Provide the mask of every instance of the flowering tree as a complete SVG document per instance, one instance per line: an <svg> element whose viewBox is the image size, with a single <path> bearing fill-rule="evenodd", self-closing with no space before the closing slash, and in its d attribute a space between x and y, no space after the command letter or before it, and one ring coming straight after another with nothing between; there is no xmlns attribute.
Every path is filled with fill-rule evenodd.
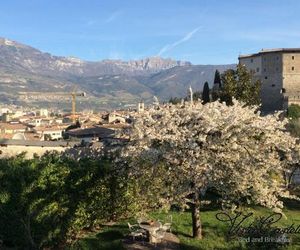
<svg viewBox="0 0 300 250"><path fill-rule="evenodd" d="M197 103L193 105L189 104L168 105L162 106L158 109L151 109L137 115L131 134L131 139L123 153L123 157L129 157L133 176L140 176L144 174L149 180L151 191L156 190L159 200L163 205L176 203L185 206L189 206L192 212L193 230L193 237L202 238L202 230L200 216L200 204L201 196L208 188L213 187L221 194L223 200L232 204L242 200L276 209L282 208L283 203L278 200L279 196L287 195L283 181L282 174L287 167L289 162L297 162L299 158L296 140L285 131L286 120L280 120L278 115L271 115L263 117L254 109L234 100L232 106L228 106L224 103L214 102L204 105ZM163 175L161 171L162 162L164 166ZM154 181L154 176L162 181ZM152 187L158 184L162 187ZM160 174L157 176L158 168Z"/></svg>

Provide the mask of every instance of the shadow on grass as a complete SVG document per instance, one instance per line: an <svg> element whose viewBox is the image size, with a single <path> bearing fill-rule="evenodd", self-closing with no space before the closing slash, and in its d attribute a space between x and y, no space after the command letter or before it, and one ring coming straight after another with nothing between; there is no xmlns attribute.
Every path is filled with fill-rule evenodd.
<svg viewBox="0 0 300 250"><path fill-rule="evenodd" d="M300 206L300 202L298 200L292 199L283 198L282 200L284 204L285 209L294 210L300 211L299 210Z"/></svg>
<svg viewBox="0 0 300 250"><path fill-rule="evenodd" d="M100 233L98 233L96 237L103 242L108 242L120 239L124 238L123 237L123 233L119 232L121 231L113 230L109 230L111 231L107 231Z"/></svg>
<svg viewBox="0 0 300 250"><path fill-rule="evenodd" d="M205 221L202 225L203 231L204 236L207 235L211 234L211 232L215 232L213 233L220 236L225 236L228 231L226 225L211 225L210 223L206 222ZM189 234L182 231L182 230L174 228L174 233L180 236L183 236L189 238L193 238L192 235ZM189 224L183 224L183 226L187 227L191 227L191 225Z"/></svg>
<svg viewBox="0 0 300 250"><path fill-rule="evenodd" d="M193 237L191 235L181 231L177 231L174 233L178 236L182 236L187 238L191 238L192 240Z"/></svg>
<svg viewBox="0 0 300 250"><path fill-rule="evenodd" d="M71 248L73 250L87 250L91 249L100 250L113 250L124 249L121 241L124 237L124 234L119 230L118 230L116 226L116 229L110 229L112 228L103 231L103 232L98 233L92 237L89 237L81 240L77 242L78 243Z"/></svg>
<svg viewBox="0 0 300 250"><path fill-rule="evenodd" d="M201 246L194 247L196 246L192 246L185 244L181 244L180 246L180 250L208 250L205 246L201 247ZM227 249L234 250L241 250L241 248L239 247L232 247L230 248L226 247L224 248L215 248L212 250L229 250Z"/></svg>

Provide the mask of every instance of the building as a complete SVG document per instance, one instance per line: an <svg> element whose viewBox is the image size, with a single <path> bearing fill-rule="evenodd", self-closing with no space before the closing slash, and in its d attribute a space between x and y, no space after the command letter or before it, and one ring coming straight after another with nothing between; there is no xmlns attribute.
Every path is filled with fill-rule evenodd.
<svg viewBox="0 0 300 250"><path fill-rule="evenodd" d="M66 134L70 137L68 138L87 142L98 141L109 138L113 138L115 133L114 130L107 128L96 126L92 126L94 127L86 128L79 128L66 131Z"/></svg>
<svg viewBox="0 0 300 250"><path fill-rule="evenodd" d="M262 84L261 89L262 111L269 112L285 109L292 103L300 104L300 48L281 48L279 49L264 49L259 52L254 54L242 55L239 56L239 63L246 66L254 74L254 78L260 80Z"/></svg>
<svg viewBox="0 0 300 250"><path fill-rule="evenodd" d="M40 109L39 111L39 115L42 116L48 117L49 114L47 109Z"/></svg>
<svg viewBox="0 0 300 250"><path fill-rule="evenodd" d="M3 113L1 118L2 122L10 122L11 120L11 114L9 113Z"/></svg>
<svg viewBox="0 0 300 250"><path fill-rule="evenodd" d="M143 101L142 101L138 103L137 108L137 112L138 112L141 113L139 112L144 112L145 106Z"/></svg>
<svg viewBox="0 0 300 250"><path fill-rule="evenodd" d="M108 123L126 123L126 118L125 118L119 114L118 114L114 112L112 114L111 112L108 116Z"/></svg>
<svg viewBox="0 0 300 250"><path fill-rule="evenodd" d="M31 118L28 122L28 119L26 122L27 124L35 127L44 126L50 126L54 121L54 119L46 117L38 116Z"/></svg>
<svg viewBox="0 0 300 250"><path fill-rule="evenodd" d="M41 126L42 122L42 118L39 117L36 117L32 118L29 122L28 120L27 124L35 127Z"/></svg>
<svg viewBox="0 0 300 250"><path fill-rule="evenodd" d="M41 140L59 140L63 138L63 132L65 129L65 127L59 126L39 126L34 128L33 127L33 131L40 136Z"/></svg>
<svg viewBox="0 0 300 250"><path fill-rule="evenodd" d="M5 123L1 122L0 125L0 130L1 134L8 134L23 133L28 130L28 127L25 125L21 123Z"/></svg>

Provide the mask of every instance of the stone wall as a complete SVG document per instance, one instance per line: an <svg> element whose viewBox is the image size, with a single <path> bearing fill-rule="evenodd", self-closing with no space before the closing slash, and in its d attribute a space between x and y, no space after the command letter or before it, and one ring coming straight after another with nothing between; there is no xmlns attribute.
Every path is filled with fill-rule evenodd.
<svg viewBox="0 0 300 250"><path fill-rule="evenodd" d="M283 63L284 61L283 68L283 87L287 90L290 95L299 96L300 96L300 54L298 53L284 53L283 56Z"/></svg>
<svg viewBox="0 0 300 250"><path fill-rule="evenodd" d="M262 59L262 69L261 80L260 78L262 84L261 89L262 107L264 111L270 111L279 110L283 108L283 97L282 93L283 83L282 78L283 58L281 52L274 52L270 53L266 53L261 55Z"/></svg>
<svg viewBox="0 0 300 250"><path fill-rule="evenodd" d="M240 61L241 64L246 66L248 70L253 72L255 77L259 77L260 78L262 71L262 60L261 56L252 56L254 57L249 57L241 58Z"/></svg>
<svg viewBox="0 0 300 250"><path fill-rule="evenodd" d="M40 141L20 140L16 140L0 139L0 157L4 158L5 157L9 157L14 156L23 152L26 152L26 158L32 158L34 154L35 153L40 156L47 152L48 151L56 151L61 152L71 148L75 146L78 142L56 141Z"/></svg>
<svg viewBox="0 0 300 250"><path fill-rule="evenodd" d="M30 146L12 145L8 145L6 146L1 146L0 149L0 156L1 158L10 157L14 156L23 152L26 152L26 158L28 159L33 158L33 155L36 154L40 156L47 152L48 151L55 151L62 152L66 150L68 148L66 147L44 147Z"/></svg>
<svg viewBox="0 0 300 250"><path fill-rule="evenodd" d="M300 49L279 49L277 50L262 51L256 54L243 56L239 58L240 63L245 65L249 70L254 72L255 79L261 80L262 84L261 94L262 102L262 111L271 111L283 109L292 103L300 104ZM287 97L284 101L283 93ZM286 99L289 103L284 103Z"/></svg>
<svg viewBox="0 0 300 250"><path fill-rule="evenodd" d="M282 85L282 57L280 52L276 53L269 53L246 57L242 57L239 59L240 63L246 66L248 70L254 72L254 80L260 80L262 85L261 84L261 89L262 111L270 111L282 109L283 101L283 97L281 93Z"/></svg>

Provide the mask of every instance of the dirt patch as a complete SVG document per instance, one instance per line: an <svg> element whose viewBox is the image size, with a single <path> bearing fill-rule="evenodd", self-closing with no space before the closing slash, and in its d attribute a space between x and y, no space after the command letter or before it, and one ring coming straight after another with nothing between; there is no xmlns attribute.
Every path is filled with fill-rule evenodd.
<svg viewBox="0 0 300 250"><path fill-rule="evenodd" d="M134 241L131 239L127 239L123 240L123 246L128 250L151 250L155 249L174 250L179 250L180 248L180 243L179 238L175 235L171 233L166 233L166 234L162 242L157 244L158 245L152 244L139 240Z"/></svg>

